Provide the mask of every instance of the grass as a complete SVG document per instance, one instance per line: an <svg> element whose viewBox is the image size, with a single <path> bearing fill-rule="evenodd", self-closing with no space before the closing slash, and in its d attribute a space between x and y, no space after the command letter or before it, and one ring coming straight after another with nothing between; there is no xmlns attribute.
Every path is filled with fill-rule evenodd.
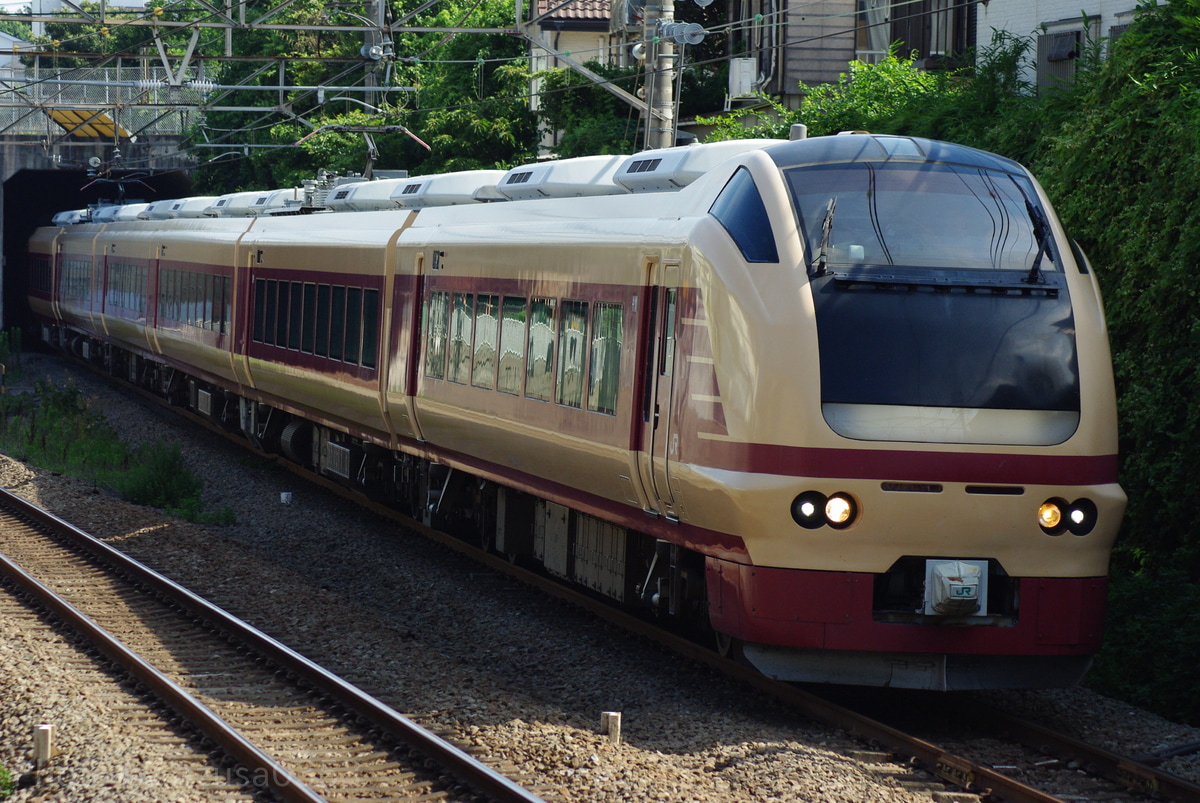
<svg viewBox="0 0 1200 803"><path fill-rule="evenodd" d="M16 789L16 781L11 772L0 766L0 800L7 799Z"/></svg>
<svg viewBox="0 0 1200 803"><path fill-rule="evenodd" d="M160 508L182 519L203 524L226 525L234 523L233 511L227 507L215 512L205 511L201 502L202 482L186 466L179 446L157 441L130 450L72 381L60 386L47 379L35 380L33 392L0 397L0 450L14 458L44 469L78 477L114 490L121 499L132 503Z"/></svg>

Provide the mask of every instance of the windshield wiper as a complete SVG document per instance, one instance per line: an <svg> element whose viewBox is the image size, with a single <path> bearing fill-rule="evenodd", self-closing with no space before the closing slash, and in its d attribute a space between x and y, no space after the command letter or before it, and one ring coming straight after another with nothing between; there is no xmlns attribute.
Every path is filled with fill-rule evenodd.
<svg viewBox="0 0 1200 803"><path fill-rule="evenodd" d="M826 274L833 220L837 204L837 196L832 196L829 200L827 209L822 222L822 233L819 250L810 270L810 276L822 276Z"/></svg>
<svg viewBox="0 0 1200 803"><path fill-rule="evenodd" d="M1057 264L1058 260L1054 251L1049 223L1041 207L1035 204L1018 181L1010 176L1014 184L1023 197L1032 225L1033 230L1038 246L1031 268L1024 281L1030 284L1037 284L1042 283L1041 263L1043 256L1048 255L1051 261Z"/></svg>

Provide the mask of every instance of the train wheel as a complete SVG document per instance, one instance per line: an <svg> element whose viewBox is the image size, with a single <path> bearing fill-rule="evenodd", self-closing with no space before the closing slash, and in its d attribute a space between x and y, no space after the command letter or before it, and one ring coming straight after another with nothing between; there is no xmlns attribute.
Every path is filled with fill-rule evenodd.
<svg viewBox="0 0 1200 803"><path fill-rule="evenodd" d="M722 657L737 660L741 657L742 647L742 641L739 639L718 631L714 631L716 652Z"/></svg>

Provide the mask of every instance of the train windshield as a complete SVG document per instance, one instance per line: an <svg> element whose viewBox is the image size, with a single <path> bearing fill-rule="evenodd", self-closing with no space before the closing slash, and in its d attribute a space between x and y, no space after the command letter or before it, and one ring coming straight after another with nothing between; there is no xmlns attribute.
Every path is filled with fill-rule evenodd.
<svg viewBox="0 0 1200 803"><path fill-rule="evenodd" d="M886 267L947 269L1044 271L1056 269L1052 244L1042 239L1050 231L1032 185L1026 178L1004 172L954 164L897 162L858 162L798 167L787 171L788 181L806 241L810 269L819 262L819 272L850 267Z"/></svg>

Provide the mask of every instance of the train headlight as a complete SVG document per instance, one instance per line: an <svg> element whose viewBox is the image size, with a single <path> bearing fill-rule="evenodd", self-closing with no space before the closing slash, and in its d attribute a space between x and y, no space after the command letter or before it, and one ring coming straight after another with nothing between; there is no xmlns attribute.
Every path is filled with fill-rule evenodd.
<svg viewBox="0 0 1200 803"><path fill-rule="evenodd" d="M808 529L817 529L825 524L825 511L826 499L825 495L815 491L808 491L797 496L791 505L791 514L796 523Z"/></svg>
<svg viewBox="0 0 1200 803"><path fill-rule="evenodd" d="M1064 522L1064 511L1067 507L1067 503L1061 499L1055 498L1043 502L1038 509L1038 522L1042 530L1049 535L1059 535L1066 529Z"/></svg>
<svg viewBox="0 0 1200 803"><path fill-rule="evenodd" d="M791 515L799 525L808 529L816 529L826 525L835 529L842 529L849 526L856 520L858 513L857 502L848 494L839 492L828 496L818 491L807 491L797 496L791 506Z"/></svg>
<svg viewBox="0 0 1200 803"><path fill-rule="evenodd" d="M857 509L854 499L843 493L837 493L830 496L825 504L824 511L827 524L836 529L841 529L850 525L854 520Z"/></svg>
<svg viewBox="0 0 1200 803"><path fill-rule="evenodd" d="M1095 503L1088 499L1078 499L1071 503L1067 515L1067 529L1076 536L1086 535L1093 530L1098 518L1098 511Z"/></svg>

